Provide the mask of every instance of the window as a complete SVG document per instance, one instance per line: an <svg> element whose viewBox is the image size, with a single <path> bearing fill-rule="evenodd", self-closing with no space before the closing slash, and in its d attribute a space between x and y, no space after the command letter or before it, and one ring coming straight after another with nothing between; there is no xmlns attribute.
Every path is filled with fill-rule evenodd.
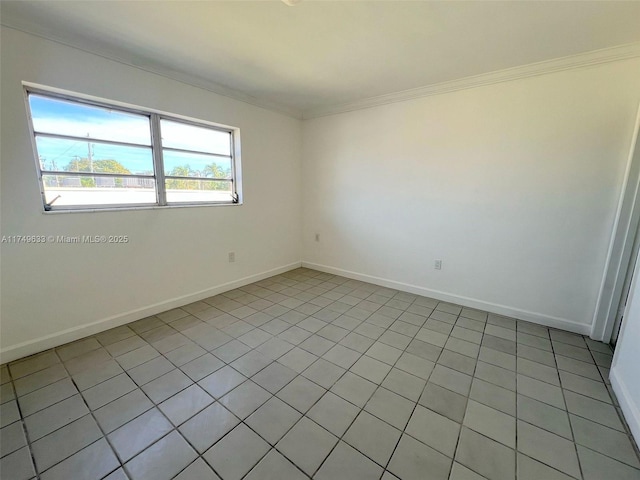
<svg viewBox="0 0 640 480"><path fill-rule="evenodd" d="M28 87L26 92L43 199L45 210L82 210L104 208L215 204L239 204L238 169L239 133L237 129L136 108L131 108Z"/></svg>

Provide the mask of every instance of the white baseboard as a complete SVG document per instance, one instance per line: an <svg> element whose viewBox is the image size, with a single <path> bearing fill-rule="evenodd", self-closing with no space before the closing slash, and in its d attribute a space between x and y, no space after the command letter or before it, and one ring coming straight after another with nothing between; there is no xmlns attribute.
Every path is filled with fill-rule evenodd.
<svg viewBox="0 0 640 480"><path fill-rule="evenodd" d="M497 314L511 317L542 325L585 335L590 335L591 325L579 323L571 320L493 303L449 293L378 277L346 270L334 267L303 261L301 266L317 270L394 289L429 297L448 302Z"/></svg>
<svg viewBox="0 0 640 480"><path fill-rule="evenodd" d="M283 273L301 266L301 262L296 262L276 268L193 293L174 298L119 314L106 318L27 341L0 350L0 364L2 364L55 347L137 320L197 301Z"/></svg>
<svg viewBox="0 0 640 480"><path fill-rule="evenodd" d="M637 444L640 445L640 411L639 398L634 401L625 384L618 376L614 365L609 374L611 385L616 395L617 399L626 421Z"/></svg>

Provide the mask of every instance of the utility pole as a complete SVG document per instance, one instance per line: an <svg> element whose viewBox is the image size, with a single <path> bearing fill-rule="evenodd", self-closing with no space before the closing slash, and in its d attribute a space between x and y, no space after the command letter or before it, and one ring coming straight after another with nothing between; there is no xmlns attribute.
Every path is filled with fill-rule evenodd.
<svg viewBox="0 0 640 480"><path fill-rule="evenodd" d="M58 170L57 165L55 159L52 159L51 162L51 167L53 171L57 172ZM58 187L60 187L60 179L58 175L57 174L55 175L56 185Z"/></svg>
<svg viewBox="0 0 640 480"><path fill-rule="evenodd" d="M92 174L94 171L93 166L92 149L92 145L89 141L87 144L88 150L88 159L90 171ZM90 177L93 179L94 188L96 185L96 181L94 177ZM90 134L88 131L87 136L87 138L90 138Z"/></svg>

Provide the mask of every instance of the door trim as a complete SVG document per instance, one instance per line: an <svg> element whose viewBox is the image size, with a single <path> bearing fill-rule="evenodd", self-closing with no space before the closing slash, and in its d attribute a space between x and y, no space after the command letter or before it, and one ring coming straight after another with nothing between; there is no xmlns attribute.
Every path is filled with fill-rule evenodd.
<svg viewBox="0 0 640 480"><path fill-rule="evenodd" d="M608 343L610 342L623 288L628 271L631 267L630 262L634 241L640 218L640 200L639 196L640 178L640 146L638 140L640 125L640 106L639 106L623 183L623 187L618 204L617 211L602 280L591 329L591 338Z"/></svg>

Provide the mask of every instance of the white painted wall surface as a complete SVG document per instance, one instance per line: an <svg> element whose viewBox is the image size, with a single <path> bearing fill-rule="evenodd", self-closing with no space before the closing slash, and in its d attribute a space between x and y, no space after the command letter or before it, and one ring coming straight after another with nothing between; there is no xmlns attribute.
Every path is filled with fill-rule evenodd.
<svg viewBox="0 0 640 480"><path fill-rule="evenodd" d="M0 363L221 291L298 264L302 258L308 265L587 334L592 320L640 94L640 58L530 78L310 120L304 122L11 29L3 28L1 59L1 234L40 234L53 235L122 234L132 238L128 245L2 245ZM22 91L22 80L239 127L242 134L244 206L43 215ZM227 252L236 251L236 264L227 263ZM434 259L443 259L443 270L433 270Z"/></svg>
<svg viewBox="0 0 640 480"><path fill-rule="evenodd" d="M638 347L640 343L640 283L639 279L640 265L640 257L638 257L635 273L625 310L623 323L616 348L610 375L612 385L628 425L637 443L640 443L640 351Z"/></svg>
<svg viewBox="0 0 640 480"><path fill-rule="evenodd" d="M299 264L301 219L300 188L301 121L74 49L3 27L1 42L1 169L2 235L56 235L109 234L128 235L131 241L125 245L2 245L1 298L1 363L40 350L218 292L215 288L250 277ZM237 206L65 214L43 214L24 102L22 80L237 127L241 129L244 205ZM229 264L227 252L236 251L236 263Z"/></svg>
<svg viewBox="0 0 640 480"><path fill-rule="evenodd" d="M314 119L303 123L303 262L307 265L521 318L588 334L599 289L640 96L640 59L634 59L545 75ZM435 258L443 261L442 271L433 270ZM314 241L315 233L320 233L320 242Z"/></svg>

